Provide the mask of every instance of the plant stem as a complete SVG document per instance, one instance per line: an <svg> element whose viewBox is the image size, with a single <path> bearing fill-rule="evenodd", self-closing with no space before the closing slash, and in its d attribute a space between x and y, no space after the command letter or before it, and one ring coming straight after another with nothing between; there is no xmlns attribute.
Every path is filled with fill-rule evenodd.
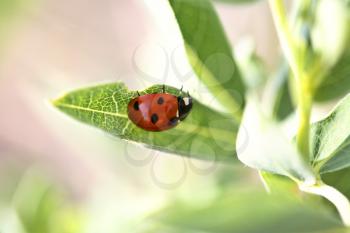
<svg viewBox="0 0 350 233"><path fill-rule="evenodd" d="M310 84L312 79L311 75L306 72L303 65L304 61L303 55L305 51L298 45L297 40L293 35L290 28L286 14L285 7L282 0L269 0L270 6L274 20L279 39L285 56L288 61L297 84L297 93L299 124L297 134L297 146L300 153L303 157L305 161L309 162L309 141L310 121L313 96L313 92Z"/></svg>
<svg viewBox="0 0 350 233"><path fill-rule="evenodd" d="M304 184L299 185L300 190L310 193L322 196L334 204L343 222L346 226L350 227L350 203L348 199L340 192L336 189L323 183L319 183L319 184L311 186L303 185Z"/></svg>
<svg viewBox="0 0 350 233"><path fill-rule="evenodd" d="M313 98L313 92L309 85L308 78L303 78L302 82L299 84L298 93L298 110L297 108L298 114L299 122L297 134L297 146L299 151L304 157L306 161L309 161L310 149L309 145L310 143L310 123L311 113Z"/></svg>
<svg viewBox="0 0 350 233"><path fill-rule="evenodd" d="M300 153L308 163L309 159L310 150L309 146L310 142L310 120L314 91L313 84L314 79L318 74L318 72L312 72L312 69L307 70L304 66L305 63L304 56L306 52L306 47L299 44L297 38L293 37L286 15L285 8L282 0L269 0L270 5L279 39L285 56L290 66L297 85L297 93L298 111L299 123L297 135L297 146ZM336 189L323 183L320 179L316 184L309 184L303 183L299 185L300 190L310 193L322 196L334 204L337 209L342 220L346 226L350 227L350 202L343 194ZM311 3L311 1L306 1L304 7Z"/></svg>
<svg viewBox="0 0 350 233"><path fill-rule="evenodd" d="M285 7L282 0L269 0L271 12L274 20L275 26L283 52L288 62L295 77L298 79L301 69L300 61L295 44L292 32L291 32L287 17L286 16Z"/></svg>

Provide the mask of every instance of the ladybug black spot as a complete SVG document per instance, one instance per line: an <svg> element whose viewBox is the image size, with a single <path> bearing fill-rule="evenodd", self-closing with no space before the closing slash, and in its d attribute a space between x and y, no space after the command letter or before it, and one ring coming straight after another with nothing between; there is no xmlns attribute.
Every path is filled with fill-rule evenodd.
<svg viewBox="0 0 350 233"><path fill-rule="evenodd" d="M138 111L139 109L139 105L138 101L136 101L133 106L134 110Z"/></svg>
<svg viewBox="0 0 350 233"><path fill-rule="evenodd" d="M154 124L156 124L156 123L158 120L158 115L156 114L152 114L151 118L151 122Z"/></svg>
<svg viewBox="0 0 350 233"><path fill-rule="evenodd" d="M164 101L163 97L159 97L161 98L158 98L157 102L160 106L161 105L165 102Z"/></svg>

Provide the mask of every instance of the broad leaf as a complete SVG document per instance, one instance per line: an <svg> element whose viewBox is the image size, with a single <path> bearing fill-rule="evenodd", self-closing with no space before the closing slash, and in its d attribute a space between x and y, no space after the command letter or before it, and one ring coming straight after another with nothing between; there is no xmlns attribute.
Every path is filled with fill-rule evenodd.
<svg viewBox="0 0 350 233"><path fill-rule="evenodd" d="M311 169L304 161L293 144L287 139L282 130L280 125L267 117L265 115L261 110L261 106L255 98L251 98L246 107L237 140L237 144L241 144L243 139L247 142L245 147L239 150L237 150L239 159L245 164L256 169L286 176L294 180L310 183L315 182L315 178Z"/></svg>
<svg viewBox="0 0 350 233"><path fill-rule="evenodd" d="M310 200L307 202L302 202L289 192L268 194L261 188L236 188L233 190L226 190L225 192L208 202L186 202L179 200L175 200L167 207L159 211L153 218L155 222L163 225L156 227L157 232L172 232L180 233L184 232L195 233L199 232L208 233L230 233L234 232L245 233L293 233L298 232L307 233L323 233L321 232L345 233L346 229L341 225L340 221L335 218L329 210ZM171 229L171 231L166 230Z"/></svg>
<svg viewBox="0 0 350 233"><path fill-rule="evenodd" d="M211 0L169 0L171 6L173 10L181 31L190 63L200 79L227 110L238 119L240 118L244 98L245 90L241 76L236 64L233 58L232 51L221 24L217 15L210 1Z"/></svg>
<svg viewBox="0 0 350 233"><path fill-rule="evenodd" d="M311 131L311 146L312 156L311 158L313 166L320 170L324 173L339 170L350 166L350 95L347 95L330 114L329 116L322 120L313 124Z"/></svg>
<svg viewBox="0 0 350 233"><path fill-rule="evenodd" d="M230 118L209 108L194 100L193 107L188 117L175 128L161 132L149 132L137 127L128 119L127 110L127 106L130 100L138 95L135 91L130 91L121 83L112 83L73 91L54 101L53 104L62 111L76 119L101 129L115 136L128 140L144 144L149 147L160 150L197 158L202 159L222 161L235 161L235 142L238 126L236 122ZM141 94L162 92L162 85L157 85L140 92ZM180 95L180 90L167 86L165 92Z"/></svg>

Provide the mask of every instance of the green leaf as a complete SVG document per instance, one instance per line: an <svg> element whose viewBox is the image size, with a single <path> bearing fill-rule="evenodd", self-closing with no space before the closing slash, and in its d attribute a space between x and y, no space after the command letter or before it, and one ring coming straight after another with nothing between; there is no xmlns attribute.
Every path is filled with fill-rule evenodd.
<svg viewBox="0 0 350 233"><path fill-rule="evenodd" d="M349 73L348 67L350 52L348 46L350 39L350 9L348 3L343 0L323 0L316 3L315 22L312 29L312 48L318 56L318 61L317 63L319 74L313 78L314 82L313 84L316 89L315 98L316 101L326 101L345 95L348 91L350 87L350 82L346 80Z"/></svg>
<svg viewBox="0 0 350 233"><path fill-rule="evenodd" d="M235 4L243 4L254 3L258 1L261 1L259 0L213 0L216 2L230 3Z"/></svg>
<svg viewBox="0 0 350 233"><path fill-rule="evenodd" d="M350 146L350 95L347 95L326 118L313 124L311 130L311 149L312 153L311 158L313 166L315 167L323 173L339 170L350 166L350 156L349 152Z"/></svg>
<svg viewBox="0 0 350 233"><path fill-rule="evenodd" d="M324 102L333 100L342 97L347 94L350 90L350 78L349 80L350 72L350 50L347 50L331 69L327 73L327 74L324 78L315 92L314 100L317 102ZM276 95L276 99L274 101L274 110L273 112L277 120L283 120L288 116L294 111L294 107L292 103L292 99L290 91L290 83L287 76L278 76L276 79L276 85L279 85L280 89L278 89L278 95ZM289 74L289 70L285 72ZM280 68L282 71L283 67Z"/></svg>
<svg viewBox="0 0 350 233"><path fill-rule="evenodd" d="M319 102L327 101L341 97L348 93L350 90L350 50L347 50L338 61L331 69L318 88L315 96L315 100Z"/></svg>
<svg viewBox="0 0 350 233"><path fill-rule="evenodd" d="M189 60L189 61L199 78L226 109L238 119L240 119L243 106L243 101L245 92L245 88L239 71L233 57L232 51L221 24L212 4L209 0L169 0L169 1L181 30Z"/></svg>
<svg viewBox="0 0 350 233"><path fill-rule="evenodd" d="M288 139L282 130L280 125L269 118L262 112L258 99L251 97L246 107L238 135L237 144L242 144L242 140L247 141L246 145L242 150L237 150L239 160L251 167L256 169L286 176L296 181L300 182L315 183L315 177L310 167L304 161L293 144Z"/></svg>
<svg viewBox="0 0 350 233"><path fill-rule="evenodd" d="M347 50L332 68L328 72L328 73L320 84L315 93L314 101L319 102L323 102L333 100L343 96L347 94L350 90L350 78L349 80L350 72L350 50ZM276 81L276 87L279 86L278 93L274 102L274 110L273 112L276 119L281 120L285 119L288 116L294 111L294 107L292 103L292 99L290 91L290 82L288 82L288 77L281 74L277 76ZM289 74L289 70L285 70L285 74ZM281 67L280 69L282 70L285 68Z"/></svg>
<svg viewBox="0 0 350 233"><path fill-rule="evenodd" d="M348 166L348 168L333 172L327 173L322 174L322 180L327 184L337 189L349 199L350 199L350 184L349 180L350 174L350 169Z"/></svg>
<svg viewBox="0 0 350 233"><path fill-rule="evenodd" d="M338 233L345 233L346 229L342 225L327 208L324 208L317 203L312 201L304 202L289 192L267 194L262 188L244 188L240 187L232 190L227 190L213 199L207 202L189 201L174 200L169 206L161 210L153 216L154 221L163 225L164 229L173 229L168 232L187 232L194 233L198 232L209 233L230 233L234 232L245 233L293 233L297 232L304 233L308 232L317 233L327 232ZM162 232L158 227L158 232Z"/></svg>
<svg viewBox="0 0 350 233"><path fill-rule="evenodd" d="M315 2L315 9L304 13L310 15L304 15L302 11L297 14L305 16L300 23L305 28L310 27L311 33L312 46L309 45L308 52L313 54L311 62L316 62L318 67L319 74L314 79L314 84L316 89L314 95L315 102L323 102L332 100L345 96L350 90L350 80L348 77L350 74L350 49L347 48L350 41L350 6L345 0L324 0ZM281 86L280 95L288 101L292 99L289 92L292 89L287 81ZM277 111L284 111L284 103L275 106ZM289 105L285 114L291 113L293 109ZM306 20L307 18L314 19L309 22ZM320 61L314 61L318 59Z"/></svg>
<svg viewBox="0 0 350 233"><path fill-rule="evenodd" d="M152 132L146 131L136 126L128 119L127 108L129 101L137 96L136 91L130 91L121 83L112 83L73 91L54 101L53 104L62 111L76 119L101 129L104 131L120 138L144 144L149 147L163 151L174 153L201 159L221 161L235 161L235 142L238 125L232 118L217 112L202 104L194 99L192 110L187 118L176 127L167 131L159 132ZM156 85L140 92L141 94L162 92L162 85ZM166 92L181 96L181 91L172 87L166 86Z"/></svg>

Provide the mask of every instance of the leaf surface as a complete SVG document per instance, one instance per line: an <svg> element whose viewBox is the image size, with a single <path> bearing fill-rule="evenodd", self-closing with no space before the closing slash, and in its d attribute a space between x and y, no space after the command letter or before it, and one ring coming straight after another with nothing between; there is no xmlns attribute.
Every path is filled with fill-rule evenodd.
<svg viewBox="0 0 350 233"><path fill-rule="evenodd" d="M158 150L179 154L200 159L220 161L235 161L235 141L238 128L238 124L231 118L226 115L219 113L200 103L194 99L193 107L188 117L177 126L172 129L160 132L152 132L146 131L136 126L128 119L127 108L129 101L137 96L137 92L128 90L124 84L120 83L112 83L73 91L54 101L53 104L62 111L76 119L96 127L108 133L126 140L137 142ZM162 92L162 85L155 85L139 93L141 94L154 93L158 93ZM177 95L181 94L180 90L166 86L166 93Z"/></svg>
<svg viewBox="0 0 350 233"><path fill-rule="evenodd" d="M219 19L210 0L169 0L171 6L176 18L183 37L189 61L197 75L219 101L228 111L239 119L243 108L245 89L241 76L233 57L231 48Z"/></svg>
<svg viewBox="0 0 350 233"><path fill-rule="evenodd" d="M308 233L325 233L329 232L338 233L345 233L346 229L341 225L340 221L335 219L331 212L319 205L310 201L304 202L289 193L278 193L267 194L264 190L257 188L237 188L236 186L234 190L226 190L223 194L219 195L214 199L208 202L200 203L196 201L194 203L176 200L171 204L158 212L153 218L157 222L163 224L164 228L168 227L173 230L168 232L187 232L194 233L198 232L209 233L230 233L234 232L245 233L293 233L297 232Z"/></svg>
<svg viewBox="0 0 350 233"><path fill-rule="evenodd" d="M346 168L338 171L327 173L320 174L322 175L322 180L327 184L337 189L349 199L350 199L350 184L349 180L350 174L350 168L348 167Z"/></svg>
<svg viewBox="0 0 350 233"><path fill-rule="evenodd" d="M350 50L347 50L338 61L331 69L318 88L316 93L315 100L319 102L327 101L341 97L347 94L350 90Z"/></svg>
<svg viewBox="0 0 350 233"><path fill-rule="evenodd" d="M265 116L257 99L251 97L246 107L236 143L241 144L241 140L245 140L247 142L245 147L239 150L237 149L239 160L245 164L253 168L264 171L289 177L294 180L311 183L315 182L315 177L309 166L302 158L299 154L296 148L288 139L282 130L280 125L272 120Z"/></svg>
<svg viewBox="0 0 350 233"><path fill-rule="evenodd" d="M339 170L350 166L350 99L350 95L347 95L326 118L313 124L311 130L311 148L312 156L311 158L313 166L315 167L324 173Z"/></svg>

